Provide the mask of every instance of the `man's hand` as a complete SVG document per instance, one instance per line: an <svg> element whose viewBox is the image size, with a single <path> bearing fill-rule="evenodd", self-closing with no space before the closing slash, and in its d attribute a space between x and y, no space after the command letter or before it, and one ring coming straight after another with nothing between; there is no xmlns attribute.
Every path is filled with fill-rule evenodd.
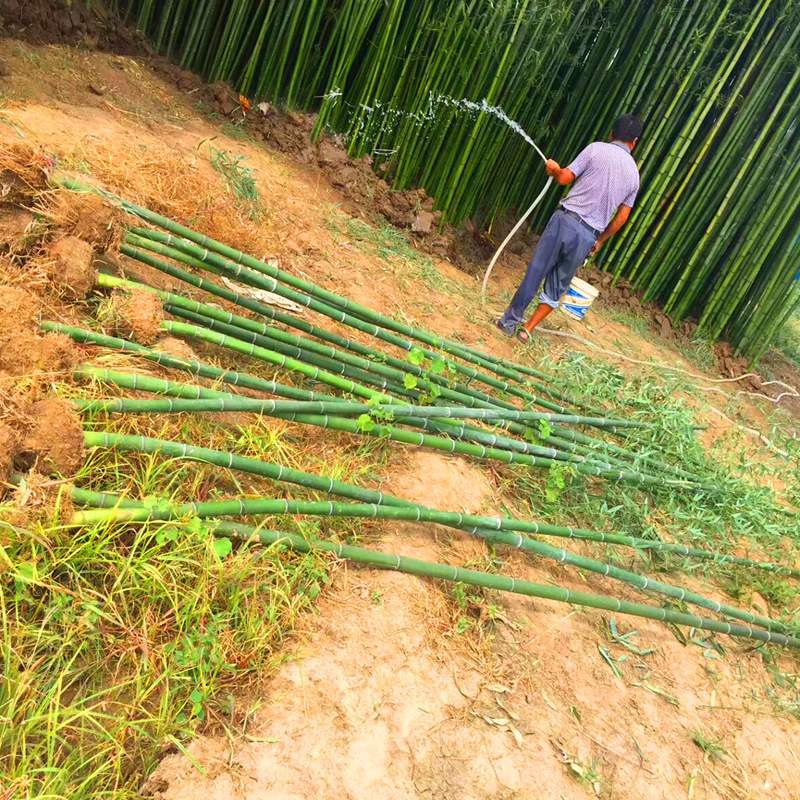
<svg viewBox="0 0 800 800"><path fill-rule="evenodd" d="M599 236L589 253L589 258L597 255L605 242L617 233L628 221L631 211L631 207L625 205L621 205L605 231Z"/></svg>
<svg viewBox="0 0 800 800"><path fill-rule="evenodd" d="M551 159L547 159L545 163L545 169L548 175L554 177L560 172L561 168L559 164L555 160Z"/></svg>
<svg viewBox="0 0 800 800"><path fill-rule="evenodd" d="M573 182L576 177L570 169L561 167L557 162L549 158L545 163L545 167L547 174L553 178L560 186L566 186Z"/></svg>

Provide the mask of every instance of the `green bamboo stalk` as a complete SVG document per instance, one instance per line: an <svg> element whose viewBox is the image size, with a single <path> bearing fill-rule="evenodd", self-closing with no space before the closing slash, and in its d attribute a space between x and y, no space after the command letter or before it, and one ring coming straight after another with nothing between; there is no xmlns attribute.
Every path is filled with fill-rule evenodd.
<svg viewBox="0 0 800 800"><path fill-rule="evenodd" d="M548 459L591 464L601 470L612 472L612 466L598 461L592 462L557 450L514 440L507 440L479 430L430 425L430 429L448 436L432 436L399 429L394 426L377 424L370 419L369 424L333 414L339 403L315 402L307 404L325 409L319 413L309 412L302 404L258 400L247 402L250 398L236 398L223 392L140 375L83 367L75 371L76 377L106 381L125 388L171 395L179 400L156 400L116 399L75 401L76 408L85 412L100 411L122 413L194 413L221 409L230 410L234 407L279 418L360 435L368 435L449 452L455 447L458 453L483 458L498 458L496 450L514 450ZM396 422L427 428L429 423L426 419L417 419L414 414L397 418ZM461 439L481 443L476 445L454 442Z"/></svg>
<svg viewBox="0 0 800 800"><path fill-rule="evenodd" d="M231 337L255 346L270 348L282 354L335 374L341 374L395 395L404 393L400 384L388 382L369 373L340 364L336 361L323 358L302 349L282 344L227 324L167 305L167 310L171 313L191 321L214 332L222 332L225 337ZM462 426L460 436L494 446L525 452L537 452L523 442L492 434L487 434L475 429L466 430ZM457 384L453 390L445 383L444 387L431 386L428 391L449 400L462 400L469 388ZM587 459L584 455L567 459L577 461L596 460L596 453ZM441 432L455 433L449 426L447 429L441 428ZM590 438L586 437L583 443L592 442ZM379 374L386 374L386 370L377 370ZM394 380L401 380L403 376L397 375ZM440 426L434 424L432 429L440 429ZM487 400L491 403L491 397L483 396ZM424 423L424 427L429 427L429 423Z"/></svg>
<svg viewBox="0 0 800 800"><path fill-rule="evenodd" d="M520 444L528 452L517 452L440 436L435 436L375 423L369 426L363 426L357 421L332 416L292 414L280 417L298 422L354 434L382 438L450 453L541 468L549 468L560 460L568 461L579 474L638 485L711 491L713 486L663 478L625 469L615 469L603 464L590 463L549 448ZM164 322L165 328L172 332L185 332L183 324ZM213 332L208 331L207 336L209 341L218 342ZM376 396L376 399L386 401L384 397Z"/></svg>
<svg viewBox="0 0 800 800"><path fill-rule="evenodd" d="M111 413L178 413L195 411L268 413L275 411L282 413L296 413L329 414L339 416L359 416L372 413L377 419L397 419L405 417L490 420L501 419L513 419L529 421L540 420L573 424L606 425L606 420L578 416L554 415L543 412L514 411L503 409L477 409L460 407L372 404L364 404L339 400L327 401L279 401L236 396L221 392L219 399L198 401L194 400L176 401L170 398L155 400L137 400L125 398L98 399L79 402L95 410ZM138 386L130 386L147 391L160 391L160 388L145 388L152 385L161 387L162 381L152 381L133 374L141 380ZM112 371L81 367L76 374L98 376ZM639 427L646 424L630 421L630 427Z"/></svg>
<svg viewBox="0 0 800 800"><path fill-rule="evenodd" d="M203 340L257 359L275 366L299 373L307 377L346 392L368 399L385 402L392 402L390 397L353 381L319 368L280 354L273 350L248 344L238 339L220 334L202 327L166 320L161 323L161 329L170 334Z"/></svg>
<svg viewBox="0 0 800 800"><path fill-rule="evenodd" d="M274 318L307 332L316 337L331 341L379 359L385 359L385 355L345 340L323 331L299 320L295 320L287 315L279 316L277 312L267 311L265 306L226 290L214 283L197 277L164 262L150 257L123 244L123 252L192 285L205 290L269 317ZM467 386L460 385L456 388L446 386L442 390L443 399L452 400L471 407L494 408L498 407L514 409L513 404L492 397ZM585 455L590 458L595 454L586 444L575 445L554 436L546 437L550 443L560 448ZM499 423L524 437L534 433L513 423ZM410 342L401 339L392 342L406 348L413 349ZM162 253L169 249L150 241L149 246ZM388 358L386 362L402 366L403 362ZM189 262L194 262L191 258L175 252L175 258L187 258ZM545 402L538 404L548 408L561 408ZM438 357L433 353L423 353L432 358ZM613 463L616 459L608 458Z"/></svg>
<svg viewBox="0 0 800 800"><path fill-rule="evenodd" d="M151 242L162 245L157 251L178 259L183 255L191 258L193 264L208 265L252 286L279 294L326 316L394 344L398 342L397 335L388 335L371 321L365 321L324 301L317 300L313 295L287 289L268 273L278 271L273 266L263 272L239 264L199 246L156 231L135 227L126 237L127 242L141 248L152 249ZM567 411L564 407L543 399L513 385L429 351L422 351L428 358L443 360L460 373L494 388L559 413ZM498 365L488 365L489 369L515 379L526 380L521 375ZM411 350L414 345L400 338L402 349ZM460 358L471 360L461 353L454 353ZM560 398L557 392L546 390ZM547 389L537 384L534 388ZM455 348L451 347L447 352L452 352Z"/></svg>
<svg viewBox="0 0 800 800"><path fill-rule="evenodd" d="M40 325L41 330L48 332L56 332L64 334L76 341L131 353L163 366L234 385L265 392L292 399L305 400L338 399L329 395L324 395L271 381L246 373L222 369L200 361L179 359L162 352L141 345L137 343L50 321L43 321Z"/></svg>
<svg viewBox="0 0 800 800"><path fill-rule="evenodd" d="M213 533L249 543L257 541L263 544L283 546L301 552L329 552L341 558L425 577L435 578L564 602L649 618L761 641L800 648L800 639L782 634L699 617L668 609L623 601L601 595L593 595L557 587L536 584L528 581L441 564L388 554L359 547L314 539L308 540L297 534L273 532L215 520L210 525Z"/></svg>
<svg viewBox="0 0 800 800"><path fill-rule="evenodd" d="M75 371L76 376L112 383L120 387L169 395L189 402L118 399L82 402L77 400L76 405L80 409L128 413L140 413L205 412L212 405L219 409L231 410L235 408L269 414L343 430L342 423L328 423L322 419L304 419L284 416L291 413L302 413L303 409L297 408L280 413L276 404L274 413L269 411L274 401L264 401L242 398L223 392L147 376L83 367ZM614 473L615 466L598 458L588 458L578 455L571 455L571 450L561 451L555 448L546 448L523 441L495 435L478 428L457 425L447 414L436 414L440 407L425 407L409 406L415 411L408 415L393 417L395 422L446 436L450 439L461 439L494 448L544 456L577 463L585 463L609 473ZM325 414L333 415L334 408L353 404L324 402ZM329 396L310 393L310 399L317 401L330 400ZM371 419L367 423L359 419L357 432L373 424ZM438 449L449 449L443 442L433 444ZM206 400L213 398L215 403L191 402L200 399ZM450 423L446 425L436 424L435 419ZM367 411L376 407L367 405L361 407ZM430 408L433 414L425 413Z"/></svg>
<svg viewBox="0 0 800 800"><path fill-rule="evenodd" d="M800 639L787 635L705 618L672 610L619 600L615 598L575 591L560 587L537 584L524 580L470 570L445 564L436 564L406 557L381 553L354 546L317 540L308 540L296 534L275 533L249 528L234 523L216 522L213 530L215 534L233 537L243 541L257 540L265 544L279 543L301 552L331 552L340 558L426 577L435 578L500 590L657 620L664 622L727 634L731 636L800 648Z"/></svg>
<svg viewBox="0 0 800 800"><path fill-rule="evenodd" d="M791 632L791 628L775 620L715 601L693 592L590 558L516 534L490 529L493 521L499 529L502 520L426 510L420 506L409 508L392 508L381 506L306 502L261 498L237 498L232 500L173 504L166 502L135 508L96 509L77 513L71 519L72 525L93 525L110 521L126 521L167 520L192 516L204 519L231 516L249 517L294 514L318 516L363 517L444 524L466 530L493 544L506 545L626 583L642 591L650 591L773 631ZM73 499L95 506L97 499L90 494L72 491Z"/></svg>
<svg viewBox="0 0 800 800"><path fill-rule="evenodd" d="M42 322L42 330L64 333L77 341L90 343L134 353L162 365L252 389L264 391L283 397L301 400L336 400L340 398L283 385L241 372L228 371L197 361L183 361L134 343L53 322ZM91 377L135 389L150 387L158 383L158 379L148 379L144 376L126 376L106 370L92 370L85 367L80 371L86 377ZM223 393L204 390L200 387L191 387L184 393L184 385L167 381L161 384L161 391L170 391L181 397L190 398L216 396ZM428 424L424 419L415 423L414 417L404 418L400 421L421 425ZM465 435L464 430L454 429L452 431ZM609 467L604 462L597 462L603 467Z"/></svg>
<svg viewBox="0 0 800 800"><path fill-rule="evenodd" d="M540 467L549 467L555 459L574 463L577 471L587 475L648 485L660 485L664 479L624 470L617 470L605 463L572 456L553 449L505 439L477 430L461 428L431 428L439 433L450 434L449 436L432 436L372 422L368 426L359 421L332 416L273 412L272 415L288 420L360 435L374 436L451 453ZM101 376L98 370L79 370L79 376L101 378L124 387L170 394L185 399L210 398L221 398L222 393L205 390L201 387L186 385L144 376L128 375L106 371ZM417 420L413 417L401 417L398 422L424 427L427 420ZM127 401L120 405L131 408L142 407L142 401ZM468 441L456 441L460 438L481 442L473 445ZM689 484L676 482L676 487L687 488Z"/></svg>
<svg viewBox="0 0 800 800"><path fill-rule="evenodd" d="M363 373L353 373L329 361L320 362L316 356L343 362L359 369L378 374L401 385L407 373L441 387L435 391L446 399L463 401L465 386L452 387L448 380L409 362L404 362L384 357L385 363L344 352L280 330L173 293L155 289L144 285L101 274L98 278L99 285L111 288L137 289L157 294L165 302L168 311L212 330L216 330L254 344L274 349L280 352L335 372L340 371L344 374L362 381L369 380ZM620 421L615 427L630 427L629 421ZM154 259L145 258L145 262L157 267ZM367 348L362 348L376 358L375 353ZM376 383L382 388L387 389L386 383ZM268 340L275 339L280 345ZM246 336L242 331L250 332Z"/></svg>
<svg viewBox="0 0 800 800"><path fill-rule="evenodd" d="M389 518L387 509L401 508L400 515L411 514L414 508L427 515L426 521L472 532L479 529L485 531L506 530L581 541L588 541L631 548L643 553L652 552L711 562L719 566L731 566L761 570L793 578L800 578L800 571L773 563L756 561L731 555L660 540L639 538L624 534L561 526L507 517L487 517L435 510L383 493L367 490L372 498L355 506L354 514L369 517L384 516ZM139 508L143 503L108 493L94 492L72 486L71 491L77 503L102 508ZM291 507L313 509L322 513L331 508L335 515L336 509L348 507L353 504L305 501L285 501L293 503L308 503ZM411 521L418 521L414 512Z"/></svg>
<svg viewBox="0 0 800 800"><path fill-rule="evenodd" d="M248 276L253 280L252 271L270 279L269 283L261 281L261 287L275 292L277 280L317 299L314 310L326 309L339 322L344 312L352 312L345 317L358 317L380 327L397 332L514 379L523 378L513 370L501 366L496 358L482 354L461 344L396 321L336 294L209 238L171 220L103 191L102 196L131 213L176 235L179 239L147 229L134 229L134 234L140 238L130 242L142 247L141 238L149 238L180 250L201 261L208 262L239 277L237 267L245 266L249 271ZM74 191L91 192L95 193L99 190L69 178L59 178L60 184ZM485 381L489 377L472 370L472 377ZM561 412L562 408L553 408L554 411Z"/></svg>
<svg viewBox="0 0 800 800"><path fill-rule="evenodd" d="M194 255L152 239L134 234L128 234L125 240L140 248L147 249L194 266L229 273L242 282L261 289L266 289L323 314L330 318L395 345L409 352L416 349L411 342L381 329L372 323L365 322L334 307L316 300L310 296L285 287L266 275L260 275L251 270L208 254L204 259L199 259ZM432 351L421 349L422 354L433 361L439 360L470 379L476 379L500 389L508 384L488 377L485 382L477 371ZM522 395L522 399L556 413L566 413L567 409L563 406L515 389L517 396ZM501 402L474 388L469 389L461 388L462 393L494 404ZM172 237L148 231L148 235L164 238L177 244Z"/></svg>

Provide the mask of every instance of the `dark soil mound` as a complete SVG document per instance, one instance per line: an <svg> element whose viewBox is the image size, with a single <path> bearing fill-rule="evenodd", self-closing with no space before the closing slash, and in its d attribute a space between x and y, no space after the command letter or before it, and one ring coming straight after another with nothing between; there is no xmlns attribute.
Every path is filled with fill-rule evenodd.
<svg viewBox="0 0 800 800"><path fill-rule="evenodd" d="M35 43L51 43L78 44L126 54L139 54L147 51L146 43L141 35L127 28L112 16L107 14L94 2L90 7L84 2L65 0L0 0L0 34L26 40Z"/></svg>

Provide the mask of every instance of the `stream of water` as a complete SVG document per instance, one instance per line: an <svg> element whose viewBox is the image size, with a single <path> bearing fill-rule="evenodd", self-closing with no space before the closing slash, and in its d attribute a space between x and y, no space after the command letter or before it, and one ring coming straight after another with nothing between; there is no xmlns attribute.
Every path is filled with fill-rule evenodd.
<svg viewBox="0 0 800 800"><path fill-rule="evenodd" d="M479 114L487 114L494 117L524 139L546 161L546 156L519 123L509 117L501 107L492 105L485 99L478 102L464 98L457 99L444 95L429 92L427 106L415 112L409 112L383 105L378 101L371 105L361 103L353 104L343 100L343 92L337 88L324 95L323 101L334 103L341 102L349 108L363 112L354 135L359 135L376 114L382 119L381 130L386 133L392 133L402 120L412 120L416 128L435 122L441 109L450 108L467 113L474 118ZM387 151L378 150L374 152L386 154Z"/></svg>

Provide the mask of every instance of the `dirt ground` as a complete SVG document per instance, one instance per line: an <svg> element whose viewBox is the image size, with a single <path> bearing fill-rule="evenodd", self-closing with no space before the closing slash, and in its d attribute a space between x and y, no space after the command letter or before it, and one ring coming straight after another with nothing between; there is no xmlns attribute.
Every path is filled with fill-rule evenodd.
<svg viewBox="0 0 800 800"><path fill-rule="evenodd" d="M615 619L621 631L637 630L636 646L654 652L636 657L608 639L608 615L514 596L499 597L492 635L458 636L444 587L403 575L340 566L315 615L307 616L281 667L263 680L244 729L198 737L184 753L169 753L141 791L143 795L169 800L195 798L247 800L302 798L502 798L522 800L601 798L777 798L800 798L800 722L778 712L767 699L772 679L762 659L749 648L727 643L724 657L700 646L681 644L668 628L653 622ZM188 96L132 58L58 46L36 46L0 39L0 59L7 67L1 82L0 143L26 142L58 156L61 166L165 213L178 212L180 196L200 196L193 225L225 240L231 206L208 159L211 146L244 156L254 171L265 209L257 225L241 224L249 239L232 243L368 305L504 355L521 352L490 325L525 265L523 256L509 255L498 264L487 304L478 301L478 281L443 258L434 258L434 274L383 257L336 223L346 201L315 164L299 163L202 115ZM389 491L432 506L473 512L499 510L503 501L491 471L461 459L402 451L381 478ZM633 359L661 361L695 373L699 370L670 344L637 334L600 303L587 325L553 318L553 326ZM381 537L387 548L414 556L467 563L481 558L482 548L450 530L386 524ZM697 383L726 393L697 391L699 416L712 424L709 445L732 425L757 426L761 413L754 398L741 398L739 422L726 422L704 405L708 400L727 413L731 389L714 374ZM581 581L562 569L512 555L506 563L516 576L601 592L605 584L594 576ZM566 348L594 350L573 340L552 338L553 359ZM602 655L601 647L620 659L616 676ZM719 742L720 752L699 747L697 740ZM621 360L622 370L639 370L641 365Z"/></svg>

